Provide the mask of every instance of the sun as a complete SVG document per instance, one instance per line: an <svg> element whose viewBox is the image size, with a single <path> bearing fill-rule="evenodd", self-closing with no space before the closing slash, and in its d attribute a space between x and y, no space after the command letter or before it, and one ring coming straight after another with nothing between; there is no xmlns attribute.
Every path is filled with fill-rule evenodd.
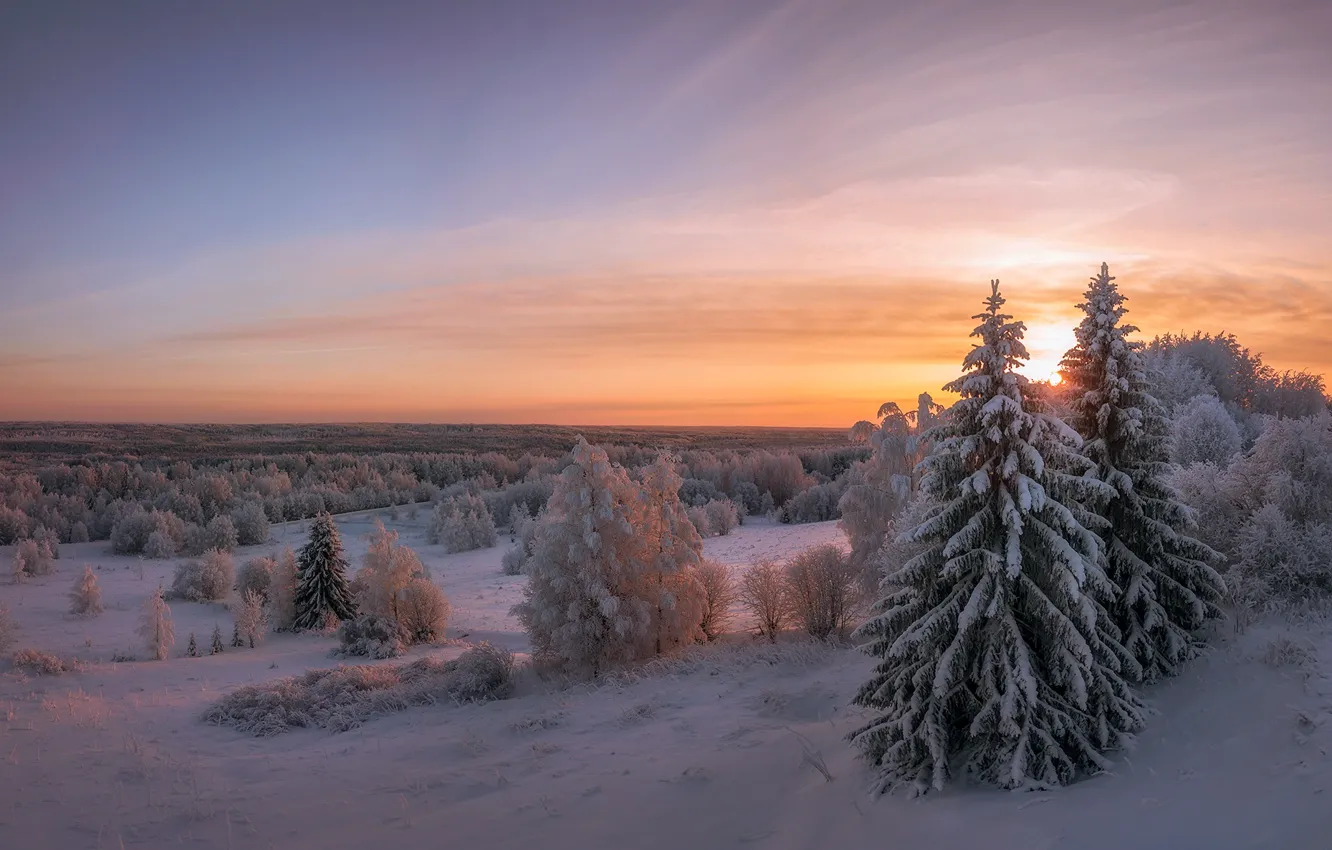
<svg viewBox="0 0 1332 850"><path fill-rule="evenodd" d="M1030 356L1021 372L1032 380L1048 382L1052 386L1058 386L1063 380L1059 373L1060 363L1064 355L1076 342L1071 324L1065 324L1052 321L1033 325L1027 329L1024 340Z"/></svg>
<svg viewBox="0 0 1332 850"><path fill-rule="evenodd" d="M1047 378L1047 382L1052 386L1059 386L1063 381L1062 375L1057 370L1050 373L1049 377Z"/></svg>

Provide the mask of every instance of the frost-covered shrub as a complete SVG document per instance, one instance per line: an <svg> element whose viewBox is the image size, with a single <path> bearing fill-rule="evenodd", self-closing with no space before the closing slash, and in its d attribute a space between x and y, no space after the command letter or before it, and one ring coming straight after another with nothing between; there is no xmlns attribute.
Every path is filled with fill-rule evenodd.
<svg viewBox="0 0 1332 850"><path fill-rule="evenodd" d="M698 579L704 590L705 608L701 629L709 641L714 640L724 632L731 620L731 610L737 598L737 587L728 566L719 562L703 558L695 569Z"/></svg>
<svg viewBox="0 0 1332 850"><path fill-rule="evenodd" d="M841 516L839 503L846 488L846 477L814 486L797 494L783 505L779 518L784 523L805 523L822 522L837 519Z"/></svg>
<svg viewBox="0 0 1332 850"><path fill-rule="evenodd" d="M366 656L377 659L397 657L406 651L406 642L403 630L397 621L379 614L363 614L349 620L343 620L338 630L339 647L333 652L337 656Z"/></svg>
<svg viewBox="0 0 1332 850"><path fill-rule="evenodd" d="M409 581L400 594L397 607L399 623L409 643L435 643L443 640L451 610L449 601L441 589L428 578L419 576Z"/></svg>
<svg viewBox="0 0 1332 850"><path fill-rule="evenodd" d="M1203 462L1225 465L1242 448L1242 439L1240 430L1234 419L1219 400L1212 396L1198 396L1191 400L1178 411L1171 425L1171 455L1174 462L1182 466Z"/></svg>
<svg viewBox="0 0 1332 850"><path fill-rule="evenodd" d="M53 559L44 541L40 542L32 539L26 539L18 543L15 549L13 574L17 580L22 580L28 577L49 575L54 568Z"/></svg>
<svg viewBox="0 0 1332 850"><path fill-rule="evenodd" d="M538 519L528 518L519 520L514 527L515 542L504 554L502 558L502 570L504 574L512 576L521 575L528 560L532 555L539 523Z"/></svg>
<svg viewBox="0 0 1332 850"><path fill-rule="evenodd" d="M510 530L514 528L513 522L520 516L534 517L544 508L553 490L554 480L553 476L546 475L508 485L502 489L485 491L481 495L492 518L498 521L505 520Z"/></svg>
<svg viewBox="0 0 1332 850"><path fill-rule="evenodd" d="M762 513L762 496L757 485L750 481L741 481L734 485L731 494L732 499L746 516Z"/></svg>
<svg viewBox="0 0 1332 850"><path fill-rule="evenodd" d="M58 532L39 524L32 532L30 536L49 556L53 560L58 560L60 557Z"/></svg>
<svg viewBox="0 0 1332 850"><path fill-rule="evenodd" d="M230 554L213 550L205 553L200 560L181 563L176 569L170 593L171 598L195 602L217 601L225 598L235 583L235 566Z"/></svg>
<svg viewBox="0 0 1332 850"><path fill-rule="evenodd" d="M119 554L143 554L151 536L156 532L171 541L170 555L153 555L149 557L169 557L183 546L187 535L185 523L171 511L145 511L135 504L131 511L116 521L111 530L110 535L113 551ZM167 548L159 542L156 549L161 552Z"/></svg>
<svg viewBox="0 0 1332 850"><path fill-rule="evenodd" d="M278 563L271 557L256 557L248 560L237 570L235 589L239 598L243 598L249 592L256 593L264 602L268 601L275 571Z"/></svg>
<svg viewBox="0 0 1332 850"><path fill-rule="evenodd" d="M412 580L426 575L426 571L417 554L408 547L397 544L398 532L386 530L381 522L376 520L375 527L370 534L368 550L363 559L363 565L354 578L351 588L356 600L357 610L363 613L379 614L395 620L401 620L399 609L403 593Z"/></svg>
<svg viewBox="0 0 1332 850"><path fill-rule="evenodd" d="M786 579L780 567L770 560L762 560L749 567L742 576L739 583L738 598L741 604L755 618L759 632L772 642L789 621L792 607Z"/></svg>
<svg viewBox="0 0 1332 850"><path fill-rule="evenodd" d="M173 557L176 553L176 546L167 533L161 530L154 530L149 536L142 550L143 556L153 559L167 559Z"/></svg>
<svg viewBox="0 0 1332 850"><path fill-rule="evenodd" d="M70 613L79 616L95 617L103 612L104 608L100 589L91 566L85 565L84 571L76 581L69 594L70 602Z"/></svg>
<svg viewBox="0 0 1332 850"><path fill-rule="evenodd" d="M687 515L701 537L726 536L740 524L739 514L734 503L730 499L722 498L710 501L703 505L688 508Z"/></svg>
<svg viewBox="0 0 1332 850"><path fill-rule="evenodd" d="M139 637L145 642L148 655L157 660L164 660L168 658L173 647L175 638L170 609L164 599L162 590L159 586L145 603L138 630Z"/></svg>
<svg viewBox="0 0 1332 850"><path fill-rule="evenodd" d="M682 481L679 492L680 501L688 507L702 507L710 502L725 498L716 485L710 481L693 478L687 478Z"/></svg>
<svg viewBox="0 0 1332 850"><path fill-rule="evenodd" d="M1249 609L1274 604L1299 604L1332 597L1332 529L1321 523L1303 525L1286 516L1277 505L1267 504L1253 514L1239 532L1235 562L1229 570L1236 600Z"/></svg>
<svg viewBox="0 0 1332 850"><path fill-rule="evenodd" d="M17 628L13 618L7 606L0 602L0 652L5 652L14 643L16 638Z"/></svg>
<svg viewBox="0 0 1332 850"><path fill-rule="evenodd" d="M24 511L0 505L0 545L8 545L26 537L28 532L29 519Z"/></svg>
<svg viewBox="0 0 1332 850"><path fill-rule="evenodd" d="M82 521L76 521L70 526L69 542L75 544L89 542L90 537L87 525Z"/></svg>
<svg viewBox="0 0 1332 850"><path fill-rule="evenodd" d="M823 639L834 636L844 638L849 632L860 602L859 571L839 548L831 544L825 544L802 551L789 561L784 570L787 597L790 603L793 619L812 637Z"/></svg>
<svg viewBox="0 0 1332 850"><path fill-rule="evenodd" d="M442 544L451 554L495 545L497 535L493 521L484 501L479 497L465 492L445 499L437 505L427 532L427 540L432 544Z"/></svg>
<svg viewBox="0 0 1332 850"><path fill-rule="evenodd" d="M239 543L239 536L237 530L230 517L223 514L215 517L205 526L202 538L203 551L214 550L225 553L233 551ZM194 551L190 554L199 554Z"/></svg>
<svg viewBox="0 0 1332 850"><path fill-rule="evenodd" d="M76 659L59 657L53 654L29 648L16 651L11 658L12 663L15 668L31 675L58 675L68 672L75 672L83 669L83 664Z"/></svg>
<svg viewBox="0 0 1332 850"><path fill-rule="evenodd" d="M270 529L269 520L262 505L255 502L247 502L231 513L230 521L234 527L239 545L246 546L265 543L269 537Z"/></svg>
<svg viewBox="0 0 1332 850"><path fill-rule="evenodd" d="M513 654L482 642L450 662L428 657L407 664L351 665L309 671L299 676L235 689L209 708L202 717L205 722L234 727L239 731L259 737L277 735L295 728L319 727L334 732L348 731L376 717L416 706L506 699L513 693Z"/></svg>

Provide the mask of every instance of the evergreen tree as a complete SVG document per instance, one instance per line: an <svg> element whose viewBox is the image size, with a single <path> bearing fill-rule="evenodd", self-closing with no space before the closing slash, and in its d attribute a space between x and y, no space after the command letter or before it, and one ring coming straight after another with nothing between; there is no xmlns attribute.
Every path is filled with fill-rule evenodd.
<svg viewBox="0 0 1332 850"><path fill-rule="evenodd" d="M186 653L187 657L199 657L199 651L194 633L191 632L190 634Z"/></svg>
<svg viewBox="0 0 1332 850"><path fill-rule="evenodd" d="M230 643L231 647L236 648L244 647L245 643L240 633L239 623L233 623L233 635Z"/></svg>
<svg viewBox="0 0 1332 850"><path fill-rule="evenodd" d="M210 654L214 655L222 653L224 649L222 634L220 629L220 625L215 624L211 641Z"/></svg>
<svg viewBox="0 0 1332 850"><path fill-rule="evenodd" d="M356 613L352 595L346 575L347 564L339 534L330 514L322 513L312 521L309 540L298 555L294 626L295 630L323 628L330 618L341 620L355 619Z"/></svg>
<svg viewBox="0 0 1332 850"><path fill-rule="evenodd" d="M1092 279L1079 307L1086 315L1076 330L1077 345L1064 356L1060 369L1068 384L1072 424L1084 439L1083 454L1095 465L1094 475L1113 491L1096 505L1107 523L1101 531L1107 576L1122 590L1111 609L1125 646L1141 666L1143 678L1149 681L1175 672L1180 664L1195 655L1199 644L1193 634L1209 618L1222 616L1218 603L1226 593L1223 580L1212 566L1221 556L1186 532L1195 524L1191 513L1165 479L1169 471L1168 423L1159 402L1150 394L1141 342L1127 339L1137 328L1121 321L1128 310L1106 263Z"/></svg>
<svg viewBox="0 0 1332 850"><path fill-rule="evenodd" d="M1023 324L1002 312L1004 301L996 281L973 336L982 340L963 360L963 375L944 389L962 396L945 421L927 435L935 447L923 464L922 492L931 500L922 523L899 538L927 547L886 580L887 593L857 634L880 663L853 700L880 713L849 736L881 771L880 791L905 781L918 793L941 788L959 768L978 780L1010 789L1066 784L1080 773L1108 766L1104 752L1127 742L1143 721L1143 707L1120 671L1137 674L1102 604L1116 591L1100 568L1099 538L1085 526L1097 518L1078 504L1104 485L1076 474L1085 463L1070 446L1078 437L1025 394L1027 380L1015 371L1026 358Z"/></svg>

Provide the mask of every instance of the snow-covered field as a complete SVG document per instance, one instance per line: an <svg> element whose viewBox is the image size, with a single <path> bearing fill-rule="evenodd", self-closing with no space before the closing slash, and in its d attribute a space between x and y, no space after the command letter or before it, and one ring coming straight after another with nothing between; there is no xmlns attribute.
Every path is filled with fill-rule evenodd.
<svg viewBox="0 0 1332 850"><path fill-rule="evenodd" d="M345 734L306 729L262 740L198 721L204 709L230 688L333 665L329 635L272 635L257 649L230 649L214 657L111 663L114 653L144 654L134 633L142 601L158 583L168 584L176 562L113 556L102 542L63 546L55 575L0 589L20 628L17 645L93 661L84 672L30 679L11 670L0 675L0 850L144 847L253 848L647 848L1164 848L1332 848L1332 624L1271 622L1218 636L1214 653L1148 694L1160 714L1112 773L1054 793L1020 794L960 788L917 801L866 796L867 770L842 738L863 716L848 703L872 662L853 650L813 648L794 640L770 649L739 634L705 658L598 688L552 691L528 680L512 700L479 705L420 708L378 719ZM424 542L425 511L419 520L389 522L422 557L454 605L450 636L525 651L525 637L507 610L521 596L522 578L500 574L504 546L451 556ZM835 523L793 526L752 523L705 544L707 555L737 567L843 537ZM172 603L178 656L193 631L204 652L215 623L230 637L231 615L222 605ZM108 610L96 620L71 618L65 595L85 563L95 566ZM338 518L353 566L359 561L374 512ZM237 563L278 546L303 544L305 522L273 527L275 544L236 552ZM460 654L463 644L411 653Z"/></svg>

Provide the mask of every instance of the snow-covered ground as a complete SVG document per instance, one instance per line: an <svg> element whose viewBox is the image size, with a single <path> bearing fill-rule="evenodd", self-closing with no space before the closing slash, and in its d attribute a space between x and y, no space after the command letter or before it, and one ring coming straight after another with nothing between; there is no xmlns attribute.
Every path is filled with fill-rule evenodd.
<svg viewBox="0 0 1332 850"><path fill-rule="evenodd" d="M419 708L376 720L343 735L308 729L260 740L198 722L202 710L230 688L336 664L327 635L272 635L259 649L229 649L221 656L112 664L114 652L142 654L134 633L142 600L160 583L169 583L175 563L112 556L105 542L65 546L55 575L0 589L19 626L18 645L101 662L64 676L26 678L11 670L0 677L0 848L365 848L726 848L1209 848L1332 848L1332 628L1326 621L1261 624L1242 635L1220 634L1213 654L1148 694L1160 713L1113 773L1053 793L1017 794L964 788L918 800L867 797L868 772L842 738L864 715L847 704L872 662L853 650L813 649L796 641L771 649L739 635L708 659L601 687L550 692L529 681L516 699L480 705ZM524 651L527 641L507 609L520 597L523 578L502 576L498 565L508 537L494 548L452 556L424 544L425 511L418 521L388 522L420 554L455 606L450 635ZM753 523L705 544L708 556L739 566L843 537L834 523L794 526ZM222 605L172 604L179 655L192 632L204 648L216 622L229 638L231 617ZM84 563L95 565L108 610L92 621L69 617L65 595ZM373 513L338 518L353 565L363 552ZM274 528L276 545L304 543L304 522ZM414 651L457 655L462 646ZM238 551L237 562L272 547Z"/></svg>

